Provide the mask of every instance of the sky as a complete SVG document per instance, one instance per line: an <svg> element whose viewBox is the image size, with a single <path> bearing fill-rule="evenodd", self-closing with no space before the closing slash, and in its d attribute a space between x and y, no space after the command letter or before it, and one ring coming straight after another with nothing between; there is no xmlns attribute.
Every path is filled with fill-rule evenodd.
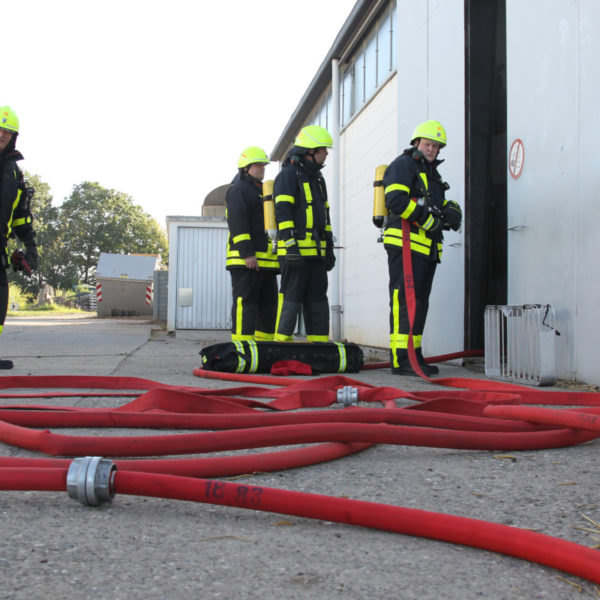
<svg viewBox="0 0 600 600"><path fill-rule="evenodd" d="M55 207L61 204L77 184L87 181L127 194L164 227L166 216L200 215L204 198L214 188L230 182L236 172L238 156L245 146L258 146L270 153L354 6L356 0L169 0L20 0L11 4L10 21L15 26L3 26L1 36L5 66L0 84L0 105L10 105L21 120L17 147L26 158L20 164L25 171L37 175L50 186ZM273 178L277 172L276 164L268 166L266 178Z"/></svg>

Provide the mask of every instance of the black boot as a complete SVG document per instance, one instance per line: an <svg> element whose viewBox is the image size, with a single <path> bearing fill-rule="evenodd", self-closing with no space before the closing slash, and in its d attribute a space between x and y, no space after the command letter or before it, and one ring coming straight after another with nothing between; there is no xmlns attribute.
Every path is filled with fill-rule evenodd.
<svg viewBox="0 0 600 600"><path fill-rule="evenodd" d="M398 366L394 366L394 351L390 349L390 362L391 370L392 374L398 375L411 376L419 376L412 367L408 355L408 351L404 349L396 349L396 357Z"/></svg>
<svg viewBox="0 0 600 600"><path fill-rule="evenodd" d="M391 370L392 374L398 375L411 376L417 376L417 373L413 369L408 358L408 357L398 360L399 364L397 367L393 365L393 361L391 364Z"/></svg>
<svg viewBox="0 0 600 600"><path fill-rule="evenodd" d="M7 359L0 359L0 370L3 370L12 369L14 365L12 361Z"/></svg>
<svg viewBox="0 0 600 600"><path fill-rule="evenodd" d="M430 365L426 363L422 353L422 348L420 347L415 349L416 354L418 362L425 375L429 376L439 374L439 368L434 365Z"/></svg>
<svg viewBox="0 0 600 600"><path fill-rule="evenodd" d="M394 366L393 357L393 352L390 350L390 362L392 374L411 376L416 376L418 375L411 366L407 350L397 350L398 366ZM439 369L434 366L427 365L424 360L420 348L416 349L417 361L424 375L428 377L439 373Z"/></svg>

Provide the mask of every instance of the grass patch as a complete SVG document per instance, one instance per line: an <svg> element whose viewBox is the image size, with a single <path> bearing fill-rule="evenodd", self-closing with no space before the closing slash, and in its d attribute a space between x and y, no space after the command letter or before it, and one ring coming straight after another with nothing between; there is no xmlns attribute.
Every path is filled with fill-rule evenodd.
<svg viewBox="0 0 600 600"><path fill-rule="evenodd" d="M84 313L92 316L96 316L96 311L85 311L81 309L49 304L43 304L45 305L33 306L29 306L21 310L13 311L9 310L7 313L8 316L27 316L36 315L59 314L66 314L73 313L80 314Z"/></svg>

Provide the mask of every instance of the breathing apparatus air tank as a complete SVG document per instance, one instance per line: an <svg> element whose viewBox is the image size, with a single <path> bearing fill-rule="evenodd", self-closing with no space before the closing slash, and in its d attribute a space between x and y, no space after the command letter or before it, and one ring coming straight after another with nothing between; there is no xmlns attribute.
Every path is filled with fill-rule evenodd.
<svg viewBox="0 0 600 600"><path fill-rule="evenodd" d="M272 242L273 252L276 252L277 248L277 225L275 217L275 205L273 195L274 180L267 180L263 182L262 190L263 194L263 203L264 223L265 231Z"/></svg>
<svg viewBox="0 0 600 600"><path fill-rule="evenodd" d="M373 183L374 189L373 218L373 222L376 227L380 229L383 229L387 223L388 211L385 205L385 195L384 191L383 177L388 165L380 165L375 170L375 179ZM378 241L382 241L381 237Z"/></svg>

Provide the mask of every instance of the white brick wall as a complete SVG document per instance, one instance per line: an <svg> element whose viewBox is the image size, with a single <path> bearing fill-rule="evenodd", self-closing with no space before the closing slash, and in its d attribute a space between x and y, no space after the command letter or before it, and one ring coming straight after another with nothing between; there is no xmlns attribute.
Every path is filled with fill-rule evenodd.
<svg viewBox="0 0 600 600"><path fill-rule="evenodd" d="M343 311L342 318L342 336L348 340L370 346L387 347L389 342L388 287L387 256L382 244L376 242L380 231L372 224L373 194L373 183L377 165L389 163L398 153L396 140L397 122L396 100L397 96L397 85L395 76L379 92L342 133L341 137L342 167L341 180L341 230L338 234L343 248L338 254L341 262L342 276L341 294Z"/></svg>

